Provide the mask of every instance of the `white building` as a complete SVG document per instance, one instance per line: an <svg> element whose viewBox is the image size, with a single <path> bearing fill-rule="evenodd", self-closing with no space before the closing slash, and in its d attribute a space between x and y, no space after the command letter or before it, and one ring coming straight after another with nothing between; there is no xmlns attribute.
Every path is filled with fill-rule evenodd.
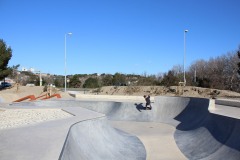
<svg viewBox="0 0 240 160"><path fill-rule="evenodd" d="M23 66L21 71L28 71L28 69L24 67Z"/></svg>
<svg viewBox="0 0 240 160"><path fill-rule="evenodd" d="M34 73L35 71L35 69L33 68L29 68L29 69L25 67L24 68L23 66L21 71L28 71Z"/></svg>

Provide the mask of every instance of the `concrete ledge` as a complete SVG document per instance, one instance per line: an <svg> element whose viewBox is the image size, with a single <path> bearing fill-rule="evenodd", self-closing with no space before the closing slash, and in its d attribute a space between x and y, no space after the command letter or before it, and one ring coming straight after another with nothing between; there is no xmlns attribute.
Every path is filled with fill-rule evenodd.
<svg viewBox="0 0 240 160"><path fill-rule="evenodd" d="M145 98L144 100L143 96L129 96L113 95L97 95L81 94L75 94L75 96L74 97L79 100L87 100L85 99L94 100L99 100L112 101L116 101L120 102L125 101L142 102L145 102ZM151 97L151 101L154 101L154 97Z"/></svg>
<svg viewBox="0 0 240 160"><path fill-rule="evenodd" d="M209 108L207 109L211 110L215 110L216 108L215 104L216 104L215 100L213 99L209 99Z"/></svg>
<svg viewBox="0 0 240 160"><path fill-rule="evenodd" d="M215 104L222 105L230 106L235 107L240 107L240 101L236 100L221 99L216 99L215 102Z"/></svg>

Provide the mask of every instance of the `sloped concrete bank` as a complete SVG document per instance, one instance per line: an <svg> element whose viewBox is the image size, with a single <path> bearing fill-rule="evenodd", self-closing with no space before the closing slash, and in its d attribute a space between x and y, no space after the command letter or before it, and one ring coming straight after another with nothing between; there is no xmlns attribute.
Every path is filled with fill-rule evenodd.
<svg viewBox="0 0 240 160"><path fill-rule="evenodd" d="M76 160L80 159L87 160L106 160L110 159L119 160L125 159L126 160L142 160L146 159L146 152L144 147L140 140L137 137L116 129L110 126L105 118L101 118L99 119L89 120L78 123L72 126L67 137L66 141L59 159L64 160Z"/></svg>
<svg viewBox="0 0 240 160"><path fill-rule="evenodd" d="M135 102L127 102L81 101L55 101L33 102L29 103L29 105L46 106L82 107L105 114L109 120L120 121L154 122L165 123L176 127L174 135L175 141L182 153L189 159L201 159L205 160L216 159L229 159L236 160L240 159L240 120L238 119L228 117L211 113L208 111L209 103L209 99L175 97L155 97L155 101L152 105L154 109L146 111L143 103ZM79 148L78 152L82 152L81 147L77 145L75 148ZM75 131L77 132L81 132L81 127ZM100 131L104 133L104 129Z"/></svg>

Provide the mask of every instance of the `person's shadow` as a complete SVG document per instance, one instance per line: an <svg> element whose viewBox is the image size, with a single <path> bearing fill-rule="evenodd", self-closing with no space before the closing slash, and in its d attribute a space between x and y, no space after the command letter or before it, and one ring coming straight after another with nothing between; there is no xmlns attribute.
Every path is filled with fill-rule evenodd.
<svg viewBox="0 0 240 160"><path fill-rule="evenodd" d="M136 108L140 113L141 111L142 110L146 110L146 106L145 108L142 104L144 103L137 104L136 102L135 104Z"/></svg>

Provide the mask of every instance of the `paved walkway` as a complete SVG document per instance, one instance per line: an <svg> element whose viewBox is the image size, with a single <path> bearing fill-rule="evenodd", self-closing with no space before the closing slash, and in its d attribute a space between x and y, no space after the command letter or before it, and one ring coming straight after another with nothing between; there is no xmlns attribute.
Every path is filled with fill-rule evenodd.
<svg viewBox="0 0 240 160"><path fill-rule="evenodd" d="M68 118L48 121L43 122L39 123L30 124L26 126L22 127L7 129L0 129L0 159L3 160L57 160L59 157L70 127L75 123L83 120L92 119L98 117L102 117L105 115L95 112L79 107L78 108L72 107L60 107L64 110L74 115ZM7 107L10 108L19 108L32 109L37 107L27 106L29 107ZM48 110L50 107L42 107L40 108Z"/></svg>
<svg viewBox="0 0 240 160"><path fill-rule="evenodd" d="M227 106L223 105L215 105L215 109L209 111L212 113L221 115L234 118L239 119L240 119L240 108L236 107Z"/></svg>

